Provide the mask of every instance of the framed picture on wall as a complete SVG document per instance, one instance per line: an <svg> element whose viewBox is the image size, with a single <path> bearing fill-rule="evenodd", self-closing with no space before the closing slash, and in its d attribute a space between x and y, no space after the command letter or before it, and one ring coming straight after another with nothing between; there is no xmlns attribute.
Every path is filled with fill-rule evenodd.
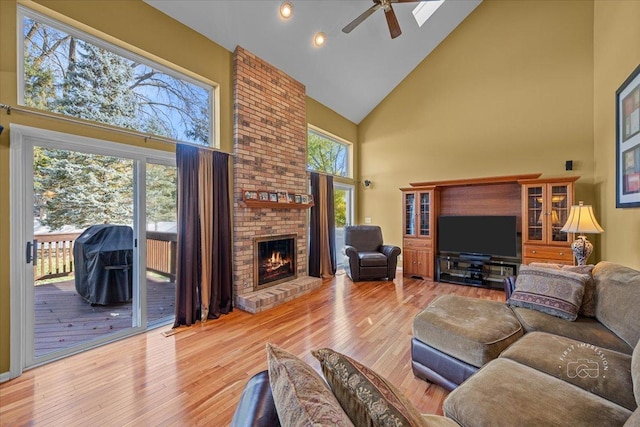
<svg viewBox="0 0 640 427"><path fill-rule="evenodd" d="M624 82L616 92L616 208L640 207L640 64Z"/></svg>

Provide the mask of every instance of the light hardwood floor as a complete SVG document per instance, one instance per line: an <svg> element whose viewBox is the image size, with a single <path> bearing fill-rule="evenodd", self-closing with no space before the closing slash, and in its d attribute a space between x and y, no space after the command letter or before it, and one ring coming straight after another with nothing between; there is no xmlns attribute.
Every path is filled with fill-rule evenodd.
<svg viewBox="0 0 640 427"><path fill-rule="evenodd" d="M389 379L424 413L440 413L446 391L440 387L415 378L411 372L410 355L411 326L413 317L439 294L455 294L504 301L504 292L500 291L397 277L394 282L352 282L344 274L325 281L320 289L274 309L253 315L237 309L228 315L168 337L161 334L168 326L27 371L20 377L0 385L0 425L134 426L179 425L228 425L248 377L266 368L265 343L272 342L299 356L320 372L318 363L309 351L316 348L329 347L351 356Z"/></svg>

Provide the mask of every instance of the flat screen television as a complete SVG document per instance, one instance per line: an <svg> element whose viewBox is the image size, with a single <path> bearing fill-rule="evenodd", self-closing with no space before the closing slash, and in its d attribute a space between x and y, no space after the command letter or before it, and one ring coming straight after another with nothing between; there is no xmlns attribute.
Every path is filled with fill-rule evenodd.
<svg viewBox="0 0 640 427"><path fill-rule="evenodd" d="M516 216L440 216L438 220L438 251L443 252L452 252L473 255L503 257L518 257Z"/></svg>

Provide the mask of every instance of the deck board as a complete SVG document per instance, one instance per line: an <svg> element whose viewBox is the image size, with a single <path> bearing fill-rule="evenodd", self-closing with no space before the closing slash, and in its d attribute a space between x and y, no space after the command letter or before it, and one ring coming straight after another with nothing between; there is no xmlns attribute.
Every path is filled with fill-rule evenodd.
<svg viewBox="0 0 640 427"><path fill-rule="evenodd" d="M121 331L132 326L132 303L128 302L106 306L92 305L82 298L76 290L73 279L67 281L35 286L34 310L35 318L35 355L40 356L46 353L66 348L104 335ZM175 287L174 283L147 278L147 323L153 323L174 314Z"/></svg>

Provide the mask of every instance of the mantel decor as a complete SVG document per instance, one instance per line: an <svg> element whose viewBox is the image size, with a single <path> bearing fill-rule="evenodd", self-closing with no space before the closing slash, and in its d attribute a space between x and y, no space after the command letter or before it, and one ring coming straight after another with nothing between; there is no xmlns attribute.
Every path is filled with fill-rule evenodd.
<svg viewBox="0 0 640 427"><path fill-rule="evenodd" d="M273 208L296 209L305 209L314 206L313 196L309 194L294 194L281 190L276 191L258 190L250 190L242 189L242 199L239 203L243 206L253 208Z"/></svg>
<svg viewBox="0 0 640 427"><path fill-rule="evenodd" d="M640 66L639 64L616 92L616 208L640 207Z"/></svg>

